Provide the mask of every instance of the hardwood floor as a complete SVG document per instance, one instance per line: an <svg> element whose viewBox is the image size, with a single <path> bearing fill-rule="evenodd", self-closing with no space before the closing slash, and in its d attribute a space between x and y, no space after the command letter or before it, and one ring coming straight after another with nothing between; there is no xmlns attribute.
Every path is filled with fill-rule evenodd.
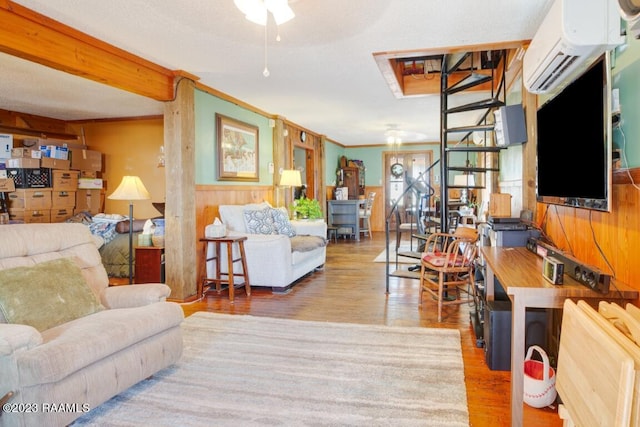
<svg viewBox="0 0 640 427"><path fill-rule="evenodd" d="M341 239L328 245L326 268L300 279L288 294L272 294L270 290L253 287L251 297L247 298L243 289L236 289L235 304L229 304L227 292L210 292L202 300L182 305L186 316L198 311L203 311L308 320L408 326L454 328L460 329L471 426L510 426L510 372L489 370L484 359L484 349L476 347L476 339L469 319L472 308L466 305L447 306L443 308L443 322L438 324L436 304L427 302L421 310L418 306L418 280L390 278L390 294L385 294L385 263L373 263L373 259L385 248L385 237L383 232L373 232L373 239L364 236L360 241ZM554 427L563 425L556 410L531 408L524 405L524 426Z"/></svg>

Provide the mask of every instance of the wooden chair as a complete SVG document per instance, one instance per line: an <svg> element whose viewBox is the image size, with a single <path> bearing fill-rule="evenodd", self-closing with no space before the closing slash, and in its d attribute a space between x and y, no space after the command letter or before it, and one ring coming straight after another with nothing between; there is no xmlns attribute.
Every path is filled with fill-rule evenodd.
<svg viewBox="0 0 640 427"><path fill-rule="evenodd" d="M477 250L476 242L478 238L477 230L465 227L460 227L453 233L432 233L425 242L425 251L422 255L420 274L420 304L422 308L424 292L428 292L437 299L438 311L438 322L442 322L442 307L446 305L454 305L474 302L475 292L473 268ZM461 293L466 293L467 297L461 298Z"/></svg>
<svg viewBox="0 0 640 427"><path fill-rule="evenodd" d="M359 211L359 217L362 222L362 226L360 228L360 233L368 233L370 238L372 237L371 217L371 213L376 194L376 192L369 192L366 200L363 206Z"/></svg>

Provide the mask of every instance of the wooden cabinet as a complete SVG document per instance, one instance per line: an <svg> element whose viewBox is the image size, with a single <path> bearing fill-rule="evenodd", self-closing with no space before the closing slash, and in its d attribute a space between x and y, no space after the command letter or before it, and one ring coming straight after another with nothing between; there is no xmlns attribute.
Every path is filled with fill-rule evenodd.
<svg viewBox="0 0 640 427"><path fill-rule="evenodd" d="M342 167L343 186L348 188L348 198L351 200L358 199L360 192L360 171L358 167Z"/></svg>
<svg viewBox="0 0 640 427"><path fill-rule="evenodd" d="M153 247L135 247L135 283L165 283L164 247Z"/></svg>

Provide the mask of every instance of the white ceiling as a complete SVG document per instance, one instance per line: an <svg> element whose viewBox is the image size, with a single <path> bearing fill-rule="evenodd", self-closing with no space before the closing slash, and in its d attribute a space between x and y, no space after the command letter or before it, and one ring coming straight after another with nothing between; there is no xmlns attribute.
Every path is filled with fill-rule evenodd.
<svg viewBox="0 0 640 427"><path fill-rule="evenodd" d="M348 146L384 143L387 127L394 125L406 132L405 141L439 141L439 99L437 95L396 99L384 79L373 57L373 53L441 48L531 39L552 0L289 0L297 17L279 27L281 41L276 43L274 22L268 26L267 61L271 76L264 78L265 44L264 28L247 21L229 0L16 0L15 2L167 68L185 71L200 77L200 82L269 113L281 116L301 126ZM158 102L0 53L0 108L66 120L92 119L163 114L162 105Z"/></svg>

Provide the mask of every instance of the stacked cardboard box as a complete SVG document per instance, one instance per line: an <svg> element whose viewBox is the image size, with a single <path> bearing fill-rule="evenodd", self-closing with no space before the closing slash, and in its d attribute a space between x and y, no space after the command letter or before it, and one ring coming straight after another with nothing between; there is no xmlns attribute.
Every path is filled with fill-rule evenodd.
<svg viewBox="0 0 640 427"><path fill-rule="evenodd" d="M77 212L88 211L94 215L102 211L102 181L98 176L102 168L102 155L99 151L89 150L83 145L68 141L49 139L35 138L23 140L22 145L11 149L11 157L5 160L7 181L12 181L15 188L9 194L9 210L10 218L28 223L39 222L64 222Z"/></svg>

